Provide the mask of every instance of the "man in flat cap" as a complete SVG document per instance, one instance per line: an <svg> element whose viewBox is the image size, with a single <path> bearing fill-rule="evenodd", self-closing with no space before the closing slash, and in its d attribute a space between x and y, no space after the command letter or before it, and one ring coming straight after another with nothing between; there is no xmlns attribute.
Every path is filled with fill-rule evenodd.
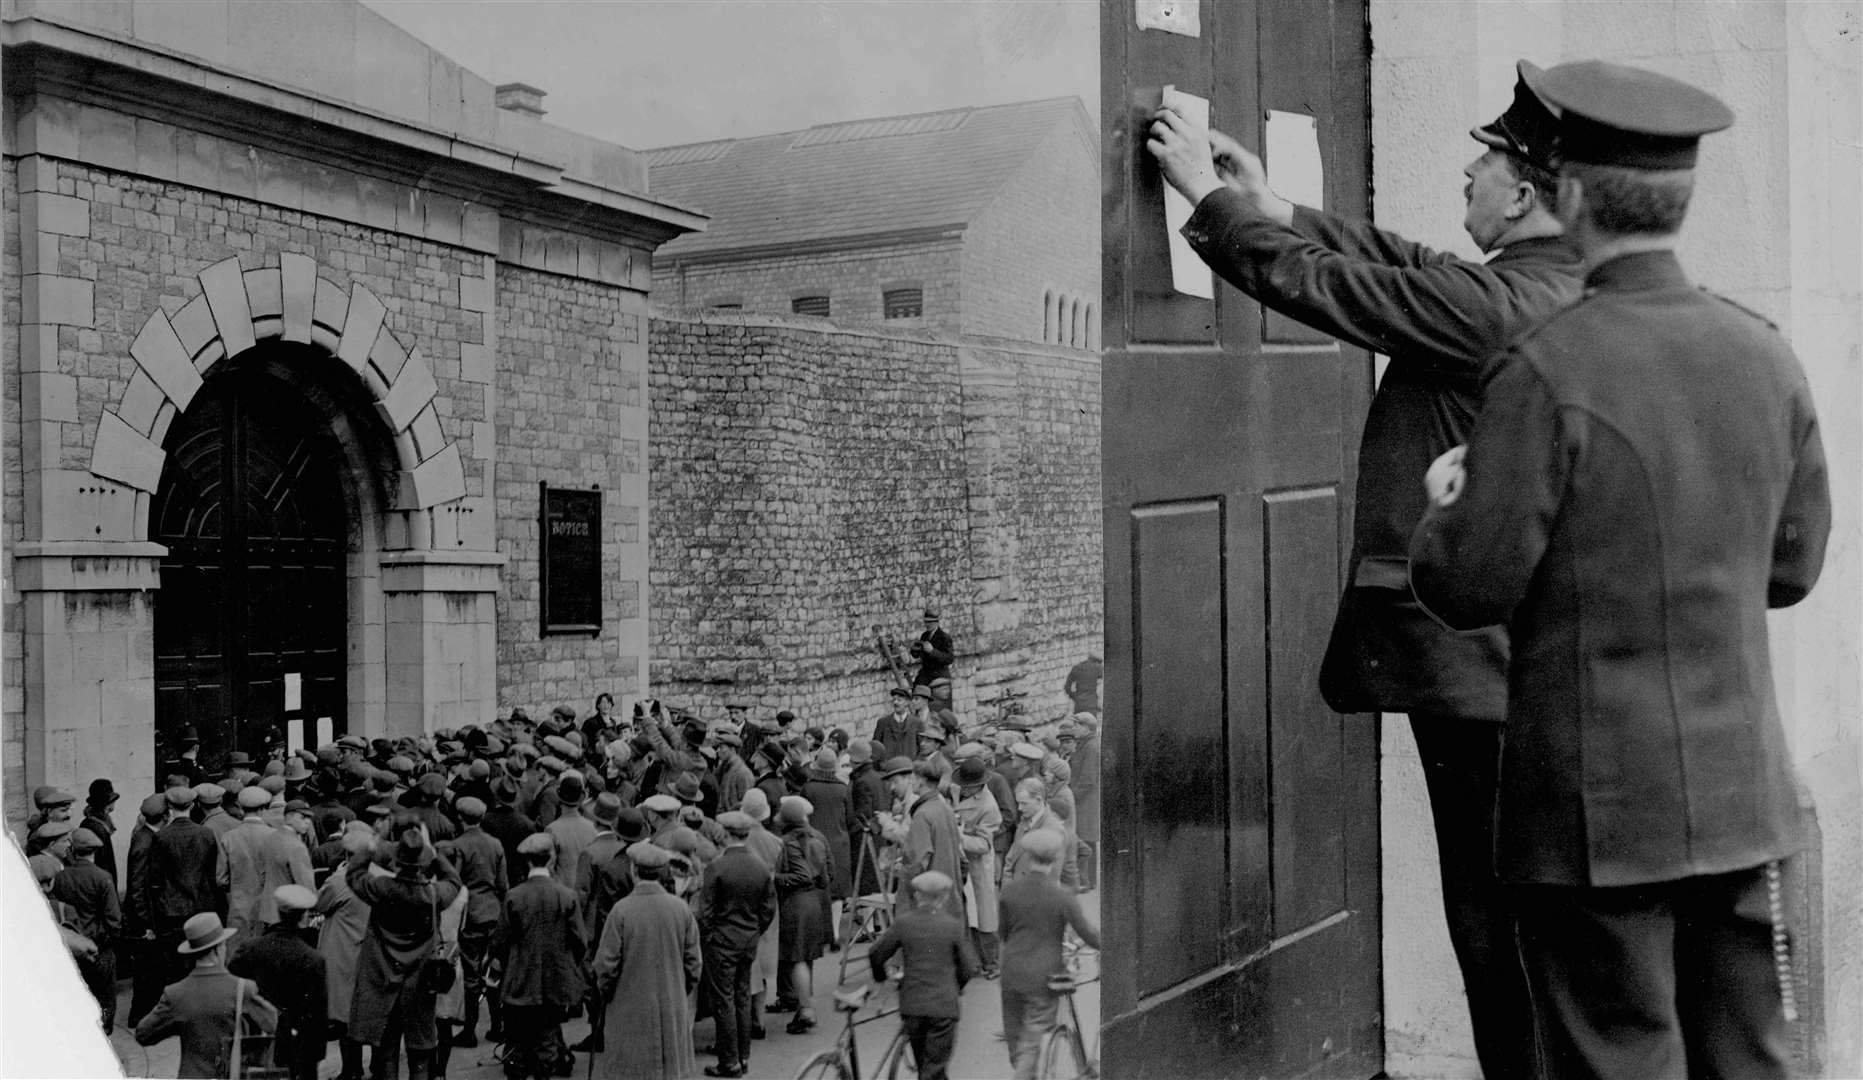
<svg viewBox="0 0 1863 1080"><path fill-rule="evenodd" d="M1360 448L1349 575L1321 671L1321 691L1341 713L1402 712L1409 714L1431 798L1449 931L1464 977L1479 1057L1488 1080L1529 1074L1530 1016L1523 972L1511 946L1512 921L1491 869L1491 819L1505 705L1506 633L1498 626L1463 635L1448 633L1409 604L1405 567L1407 542L1427 503L1418 481L1433 459L1464 440L1478 410L1487 363L1513 335L1578 297L1578 263L1554 212L1556 155L1553 116L1531 87L1537 68L1522 60L1512 104L1499 118L1470 132L1485 150L1464 168L1465 231L1489 259L1481 264L1429 249L1374 227L1289 203L1269 190L1261 159L1225 135L1204 133L1170 109L1158 113L1149 146L1169 182L1197 207L1182 234L1221 277L1269 307L1338 338L1391 358L1369 406Z"/></svg>
<svg viewBox="0 0 1863 1080"><path fill-rule="evenodd" d="M585 991L583 972L588 949L579 901L574 891L552 876L551 864L557 852L549 834L538 832L518 845L525 877L510 888L505 903L506 962L500 990L506 1039L511 1050L505 1061L505 1075L512 1080L541 1080L551 1076L567 1051L563 1048L560 1027L568 1012L582 1001Z"/></svg>
<svg viewBox="0 0 1863 1080"><path fill-rule="evenodd" d="M91 940L97 947L95 953L79 961L79 972L100 1007L102 1027L106 1036L113 1031L117 1007L115 946L122 933L122 915L116 888L109 875L96 864L96 856L103 846L101 840L87 828L74 828L69 835L70 848L65 867L53 879L50 896L70 906L73 929Z"/></svg>
<svg viewBox="0 0 1863 1080"><path fill-rule="evenodd" d="M1019 861L1018 871L1005 882L1001 899L1001 921L1003 937L1001 996L1005 1038L1016 1080L1033 1080L1042 1037L1054 1026L1059 997L1048 985L1048 979L1063 968L1063 938L1070 927L1090 948L1100 947L1098 928L1086 917L1077 894L1059 883L1057 870L1068 838L1060 831L1046 826L1026 833L1018 839Z"/></svg>
<svg viewBox="0 0 1863 1080"><path fill-rule="evenodd" d="M262 995L278 1009L276 1060L289 1068L292 1080L316 1080L318 1065L325 1053L327 1038L327 975L325 958L305 939L301 921L317 902L317 893L301 884L283 884L272 891L271 902L279 917L256 936L250 936L233 953L227 969L233 974L255 980Z"/></svg>
<svg viewBox="0 0 1863 1080"><path fill-rule="evenodd" d="M1732 112L1708 93L1654 72L1589 61L1544 71L1534 87L1560 114L1560 215L1586 266L1585 298L1517 339L1493 369L1465 456L1447 455L1429 473L1430 508L1411 542L1411 580L1418 599L1449 626L1463 630L1506 620L1514 644L1495 848L1501 878L1518 885L1520 948L1533 984L1536 1022L1549 1074L1599 1077L1786 1076L1788 1039L1773 951L1778 862L1807 842L1772 684L1766 610L1801 601L1819 577L1831 520L1827 472L1807 380L1789 346L1768 323L1691 285L1673 250L1691 194L1699 137L1732 124Z"/></svg>
<svg viewBox="0 0 1863 1080"><path fill-rule="evenodd" d="M149 883L153 929L172 975L178 976L183 973L177 965L177 949L182 943L184 922L200 912L210 912L222 917L228 902L216 874L219 847L212 832L192 820L190 812L197 798L191 787L172 786L164 793L169 820L154 836L150 850Z"/></svg>
<svg viewBox="0 0 1863 1080"><path fill-rule="evenodd" d="M135 943L132 952L134 966L131 1002L126 1020L132 1029L158 1000L172 964L172 957L157 952L154 896L151 890L150 857L156 832L167 822L168 804L163 794L147 795L138 808L138 819L129 836L123 905L126 937Z"/></svg>
<svg viewBox="0 0 1863 1080"><path fill-rule="evenodd" d="M462 829L454 844L457 867L468 894L467 908L459 939L464 982L464 1009L461 1026L453 1045L464 1048L476 1047L480 1003L492 957L501 939L509 876L504 844L486 832L482 824L489 811L484 801L474 796L462 796L454 805Z"/></svg>
<svg viewBox="0 0 1863 1080"><path fill-rule="evenodd" d="M927 871L914 876L909 883L914 900L875 943L867 958L875 984L888 979L887 964L897 954L904 963L899 988L899 1014L922 1080L945 1080L955 1045L963 988L980 970L961 918L953 916L945 899L956 889L954 879L939 871Z"/></svg>
<svg viewBox="0 0 1863 1080"><path fill-rule="evenodd" d="M591 1062L594 1075L652 1080L681 1080L696 1070L689 997L697 986L702 968L701 937L691 907L664 888L671 853L643 840L627 848L637 882L629 895L616 903L606 915L592 969L605 1007L604 1029L626 1035L609 1041Z"/></svg>
<svg viewBox="0 0 1863 1080"><path fill-rule="evenodd" d="M752 998L751 981L761 937L776 921L778 901L773 870L749 850L748 839L757 824L740 810L730 810L718 818L728 837L723 852L705 867L694 907L703 953L704 986L715 1022L714 1050L719 1061L703 1070L710 1077L741 1077L746 1075L753 1027L758 1021Z"/></svg>
<svg viewBox="0 0 1863 1080"><path fill-rule="evenodd" d="M238 934L258 930L260 923L261 897L285 881L267 884L266 851L276 831L263 821L261 812L270 805L271 798L261 787L249 786L238 791L238 803L245 815L232 830L220 837L217 847L216 873L219 886L227 895L227 926ZM231 949L236 952L244 940L236 937Z"/></svg>
<svg viewBox="0 0 1863 1080"><path fill-rule="evenodd" d="M716 788L716 806L725 809L735 809L740 805L743 796L755 783L755 774L741 754L742 738L737 729L721 726L712 730L710 738L717 754L712 770Z"/></svg>
<svg viewBox="0 0 1863 1080"><path fill-rule="evenodd" d="M51 786L43 786L34 790L35 813L29 817L25 825L26 853L29 857L44 850L38 836L39 830L48 822L69 820L75 796Z"/></svg>
<svg viewBox="0 0 1863 1080"><path fill-rule="evenodd" d="M243 1018L249 1030L272 1034L277 1024L277 1008L262 995L253 981L230 974L225 965L226 943L236 932L224 926L218 913L207 910L183 920L174 952L179 963L192 965L187 974L165 988L156 1006L136 1025L135 1038L140 1045L150 1046L176 1035L181 1040L177 1080L211 1080L229 1075L227 1053L235 1022Z"/></svg>

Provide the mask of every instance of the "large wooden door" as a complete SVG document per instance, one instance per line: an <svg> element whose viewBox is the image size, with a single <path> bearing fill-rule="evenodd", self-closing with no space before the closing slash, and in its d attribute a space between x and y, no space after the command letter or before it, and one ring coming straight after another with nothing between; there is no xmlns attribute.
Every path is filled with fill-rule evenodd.
<svg viewBox="0 0 1863 1080"><path fill-rule="evenodd" d="M157 761L173 760L183 731L192 727L201 741L200 764L212 774L222 767L226 753L237 748L259 758L285 745L288 721L303 722L305 744L314 744L318 717L331 717L334 735L343 732L346 711L347 517L341 485L342 455L313 404L279 381L251 369L226 372L208 380L170 432L162 481L151 511L151 538L167 546L154 617ZM290 676L297 687L297 708L286 710Z"/></svg>
<svg viewBox="0 0 1863 1080"><path fill-rule="evenodd" d="M1104 0L1102 11L1104 458L1106 617L1104 1074L1111 1077L1371 1077L1382 1069L1378 864L1377 732L1373 716L1339 717L1323 704L1315 684L1348 552L1356 440L1372 387L1371 357L1279 317L1219 281L1214 301L1173 292L1159 176L1143 144L1164 84L1212 100L1212 124L1260 151L1269 109L1315 117L1323 157L1327 208L1363 216L1368 206L1368 38L1364 0L1264 0L1245 2ZM1135 7L1198 12L1197 36L1138 27Z"/></svg>

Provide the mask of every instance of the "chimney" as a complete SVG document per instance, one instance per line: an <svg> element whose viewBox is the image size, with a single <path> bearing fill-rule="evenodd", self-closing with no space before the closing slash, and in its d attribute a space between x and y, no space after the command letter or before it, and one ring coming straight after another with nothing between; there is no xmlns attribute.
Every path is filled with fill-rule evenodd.
<svg viewBox="0 0 1863 1080"><path fill-rule="evenodd" d="M514 82L498 85L495 89L495 103L497 107L539 119L546 114L541 104L546 92L524 83Z"/></svg>

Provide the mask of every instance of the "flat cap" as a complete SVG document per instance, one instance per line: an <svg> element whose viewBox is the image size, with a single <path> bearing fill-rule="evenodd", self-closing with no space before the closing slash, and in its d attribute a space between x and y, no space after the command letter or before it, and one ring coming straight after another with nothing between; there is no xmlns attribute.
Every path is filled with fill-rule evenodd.
<svg viewBox="0 0 1863 1080"><path fill-rule="evenodd" d="M79 827L70 832L73 849L80 852L96 850L102 848L102 841L96 834L87 828Z"/></svg>
<svg viewBox="0 0 1863 1080"><path fill-rule="evenodd" d="M1563 160L1653 170L1684 170L1696 165L1699 137L1731 127L1735 116L1716 96L1680 80L1653 71L1605 61L1593 60L1558 65L1529 79L1532 90L1560 114L1559 153Z"/></svg>
<svg viewBox="0 0 1863 1080"><path fill-rule="evenodd" d="M677 812L683 804L675 797L662 793L656 793L642 801L639 805L643 809L657 813L668 814Z"/></svg>
<svg viewBox="0 0 1863 1080"><path fill-rule="evenodd" d="M33 870L36 881L41 885L49 884L65 866L57 856L45 852L41 852L30 857L29 864Z"/></svg>
<svg viewBox="0 0 1863 1080"><path fill-rule="evenodd" d="M712 737L715 743L735 747L741 747L743 739L735 732L726 728L713 729Z"/></svg>
<svg viewBox="0 0 1863 1080"><path fill-rule="evenodd" d="M753 818L740 810L730 810L719 815L717 819L718 824L733 835L746 836L755 828L756 822Z"/></svg>
<svg viewBox="0 0 1863 1080"><path fill-rule="evenodd" d="M544 744L553 754L566 760L580 757L580 752L576 746L567 739L559 735L551 735L544 738Z"/></svg>
<svg viewBox="0 0 1863 1080"><path fill-rule="evenodd" d="M940 897L949 892L954 885L950 876L938 871L926 871L912 878L910 883L914 893L921 897Z"/></svg>
<svg viewBox="0 0 1863 1080"><path fill-rule="evenodd" d="M249 786L240 790L238 794L238 805L243 809L251 810L256 809L261 809L270 805L273 797L261 786Z"/></svg>
<svg viewBox="0 0 1863 1080"><path fill-rule="evenodd" d="M148 817L165 812L168 804L164 794L151 794L143 799L139 807L139 812L143 817Z"/></svg>
<svg viewBox="0 0 1863 1080"><path fill-rule="evenodd" d="M1041 747L1031 742L1018 742L1012 748L1012 753L1027 760L1039 762L1045 758L1047 752Z"/></svg>
<svg viewBox="0 0 1863 1080"><path fill-rule="evenodd" d="M274 889L273 896L280 909L286 911L307 911L316 905L317 894L305 886L294 884L287 884Z"/></svg>
<svg viewBox="0 0 1863 1080"><path fill-rule="evenodd" d="M779 804L777 815L779 819L786 822L799 824L807 821L814 808L812 802L801 796L789 795L782 798Z"/></svg>
<svg viewBox="0 0 1863 1080"><path fill-rule="evenodd" d="M77 831L79 827L76 822L67 819L58 821L49 821L41 825L35 833L36 838L43 840L55 840Z"/></svg>
<svg viewBox="0 0 1863 1080"><path fill-rule="evenodd" d="M259 782L258 787L273 795L282 794L286 787L286 779L281 775L269 775L262 778Z"/></svg>
<svg viewBox="0 0 1863 1080"><path fill-rule="evenodd" d="M636 867L653 868L666 866L670 862L671 853L665 849L646 841L640 841L627 848L628 857Z"/></svg>
<svg viewBox="0 0 1863 1080"><path fill-rule="evenodd" d="M224 800L227 789L216 783L206 782L195 786L194 790L197 798L209 807L220 804Z"/></svg>
<svg viewBox="0 0 1863 1080"><path fill-rule="evenodd" d="M934 741L943 744L949 737L940 724L934 722L923 725L916 734L917 738Z"/></svg>
<svg viewBox="0 0 1863 1080"><path fill-rule="evenodd" d="M932 692L929 686L921 684L913 687L911 694L913 698L929 700L933 697Z"/></svg>
<svg viewBox="0 0 1863 1080"><path fill-rule="evenodd" d="M470 818L475 820L483 818L487 812L487 808L483 800L473 796L464 796L455 801L455 810L460 816Z"/></svg>
<svg viewBox="0 0 1863 1080"><path fill-rule="evenodd" d="M167 789L164 796L168 806L175 808L184 808L192 805L196 799L196 793L192 787L176 786Z"/></svg>
<svg viewBox="0 0 1863 1080"><path fill-rule="evenodd" d="M547 832L537 832L525 837L518 845L517 852L522 855L528 855L553 852L554 848L553 838Z"/></svg>
<svg viewBox="0 0 1863 1080"><path fill-rule="evenodd" d="M342 749L349 749L367 751L369 747L368 741L359 735L347 734L337 740L336 746Z"/></svg>
<svg viewBox="0 0 1863 1080"><path fill-rule="evenodd" d="M553 754L546 754L538 760L538 764L544 769L554 773L560 773L568 768L567 762Z"/></svg>

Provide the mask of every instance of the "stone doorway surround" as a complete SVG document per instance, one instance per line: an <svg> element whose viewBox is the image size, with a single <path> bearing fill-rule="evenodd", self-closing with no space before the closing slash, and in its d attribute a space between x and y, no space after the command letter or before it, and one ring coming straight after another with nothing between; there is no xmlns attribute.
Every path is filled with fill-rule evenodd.
<svg viewBox="0 0 1863 1080"><path fill-rule="evenodd" d="M198 275L199 293L171 317L159 309L148 317L129 350L136 366L119 398L97 418L88 471L56 468L57 455L33 457L30 426L25 457L25 535L15 552L16 586L24 600L25 770L29 783L106 775L125 788L153 781L153 591L159 588L162 547L148 540L150 503L161 478L166 432L215 369L272 340L310 345L327 364L301 374L308 385L346 378L364 386L375 417L328 419L352 449L350 486L359 512L350 559L348 604L350 729L367 736L417 733L461 716L487 720L495 707L496 593L503 555L434 542L459 535L466 494L459 449L444 437L434 406L436 383L418 348L406 348L387 324L385 304L360 283L346 291L322 276L311 257L285 253L277 265L244 269L236 256L211 265ZM26 276L23 350L58 346L29 332L57 334L60 278ZM27 424L57 416L65 377L23 362ZM35 191L22 194L22 220L41 225L58 219L65 196ZM391 467L377 467L358 448L357 422L371 425L394 455Z"/></svg>

